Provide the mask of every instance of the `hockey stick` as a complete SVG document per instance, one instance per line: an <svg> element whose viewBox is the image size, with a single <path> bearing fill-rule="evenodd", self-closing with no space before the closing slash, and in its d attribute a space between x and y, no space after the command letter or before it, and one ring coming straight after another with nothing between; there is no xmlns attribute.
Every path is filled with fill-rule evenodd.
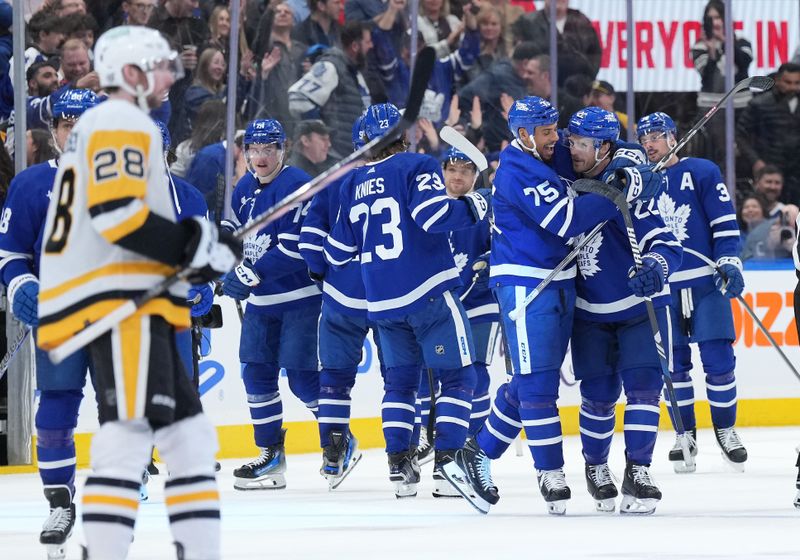
<svg viewBox="0 0 800 560"><path fill-rule="evenodd" d="M753 76L740 81L713 106L705 114L680 140L674 147L657 162L653 168L654 173L660 171L666 166L668 161L692 139L719 110L728 98L746 89L751 89L757 92L763 92L771 89L774 84L774 80L766 76ZM514 309L508 315L511 320L515 321L525 309L541 292L580 252L607 223L603 222L596 226L578 242L573 249L539 285Z"/></svg>
<svg viewBox="0 0 800 560"><path fill-rule="evenodd" d="M691 455L688 437L686 433L672 379L662 337L652 301L650 297L644 298L648 317L660 363L661 371L672 410L675 428L682 451L685 464L690 468L694 466L694 459ZM635 267L638 271L642 265L642 258L631 215L629 205L623 192L605 182L588 179L581 179L573 183L573 188L578 192L589 192L597 194L611 200L619 209L625 224L629 243L632 253Z"/></svg>
<svg viewBox="0 0 800 560"><path fill-rule="evenodd" d="M291 211L297 204L308 200L315 194L362 163L368 158L379 153L392 144L416 121L435 61L435 55L432 47L425 47L418 55L414 69L405 111L398 123L387 131L383 136L375 138L318 176L301 186L235 232L234 237L240 241ZM135 298L128 301L97 321L85 327L71 338L50 351L50 359L55 363L60 363L64 358L93 341L133 314L141 307L167 290L175 284L188 278L193 271L189 269L181 269Z"/></svg>
<svg viewBox="0 0 800 560"><path fill-rule="evenodd" d="M225 190L226 192L225 180L222 174L217 174L217 186L215 192L215 223L218 227L221 223L225 205ZM234 298L234 301L240 323L243 322L243 309L240 301ZM215 285L215 295L223 295L221 283Z"/></svg>
<svg viewBox="0 0 800 560"><path fill-rule="evenodd" d="M758 327L762 332L795 376L800 380L800 373L790 361L749 304L740 294L735 297L742 305ZM711 267L722 276L724 281L728 281L717 264L706 256L690 248L684 247L683 251L697 257Z"/></svg>
<svg viewBox="0 0 800 560"><path fill-rule="evenodd" d="M0 362L0 381L3 378L12 360L26 341L32 330L29 326L25 326L12 343L6 354Z"/></svg>
<svg viewBox="0 0 800 560"><path fill-rule="evenodd" d="M428 382L430 394L430 405L428 418L426 426L427 432L427 438L430 446L434 448L435 428L435 418L436 414L435 410L436 406L436 391L434 375L432 368L426 368Z"/></svg>

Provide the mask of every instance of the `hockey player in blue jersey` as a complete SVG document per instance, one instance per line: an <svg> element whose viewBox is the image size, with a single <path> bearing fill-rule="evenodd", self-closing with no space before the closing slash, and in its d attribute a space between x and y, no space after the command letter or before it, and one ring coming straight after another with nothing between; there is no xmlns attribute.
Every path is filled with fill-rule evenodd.
<svg viewBox="0 0 800 560"><path fill-rule="evenodd" d="M456 464L473 482L482 481L481 490L497 499L497 490L491 482L489 458L498 458L524 427L536 470L540 489L550 513L563 514L571 493L564 477L561 426L557 405L559 374L572 328L575 299L576 264L569 266L554 279L514 322L508 316L569 252L568 241L619 212L612 202L593 193L574 198L550 165L558 138L557 126L558 112L548 101L538 97L527 97L515 102L509 112L509 127L516 140L501 153L492 199L494 222L491 256L490 283L498 300L514 371L511 381L499 388L487 422L473 441L456 454ZM660 178L646 166L621 169L622 178L614 179L639 188L627 188L627 200L648 199L660 190Z"/></svg>
<svg viewBox="0 0 800 560"><path fill-rule="evenodd" d="M36 357L37 388L40 394L36 418L38 467L51 512L40 535L40 541L55 553L61 549L72 531L75 519L74 484L76 465L74 434L89 363L86 351L78 351L56 366L48 360L47 353L37 348ZM55 159L31 167L19 173L11 182L0 222L0 272L14 316L28 327L35 329L38 324L39 264L43 232L50 196L59 163ZM97 102L95 94L88 90L71 90L59 98L53 109L51 130L56 148L61 152L78 117Z"/></svg>
<svg viewBox="0 0 800 560"><path fill-rule="evenodd" d="M320 374L319 423L320 445L323 450L323 462L320 473L327 478L331 489L337 488L361 458L357 440L350 430L350 393L355 383L358 366L361 361L363 344L369 330L373 328L373 338L380 349L377 331L367 318L367 304L359 262L351 262L339 269L329 268L323 256L323 242L336 221L340 206L340 188L346 176L316 194L310 205L301 229L299 249L308 266L310 276L322 284L322 305L319 323L319 357L322 368ZM359 117L352 128L353 148L357 149L364 145L362 125L364 117Z"/></svg>
<svg viewBox="0 0 800 560"><path fill-rule="evenodd" d="M472 341L469 324L461 302L450 292L461 283L449 245L447 231L471 226L486 217L488 202L478 193L469 193L458 199L447 196L439 164L432 157L405 152L406 144L402 137L364 166L350 173L341 187L341 212L335 226L324 242L324 256L334 268L344 266L358 256L365 287L368 317L377 322L386 366L382 418L390 475L397 497L415 496L419 477L419 469L412 441L415 419L415 399L419 381L419 364L440 369L442 389L437 418L435 450L435 469L441 471L465 442L475 381ZM370 106L364 118L366 140L378 138L400 120L399 110L389 103ZM472 501L476 499L473 488L462 487L460 491Z"/></svg>
<svg viewBox="0 0 800 560"><path fill-rule="evenodd" d="M236 489L285 489L285 460L282 403L278 387L279 369L286 368L290 389L316 416L319 385L317 354L317 326L321 302L320 291L308 276L307 269L297 247L303 218L309 203L304 203L281 218L264 227L245 241L245 260L224 277L223 293L239 300L248 300L242 326L239 355L243 368L242 374L254 429L255 444L261 449L259 456L234 471ZM240 179L234 191L232 207L239 223L244 224L311 179L306 173L296 168L284 165L285 132L279 122L271 119L259 119L248 123L244 138L245 152L250 172Z"/></svg>
<svg viewBox="0 0 800 560"><path fill-rule="evenodd" d="M571 340L571 352L575 378L580 380L581 403L579 421L587 487L599 511L614 512L617 489L607 462L615 424L615 405L623 388L626 396L624 428L626 466L623 479L621 513L652 514L662 495L649 473L660 417L659 400L663 383L659 357L642 297L652 297L662 337L668 349L671 326L669 318L670 289L666 281L670 272L678 269L681 257L680 244L665 225L652 200L647 203L636 202L632 209L634 229L641 246L643 266L635 270L626 227L620 214L609 221L582 251L578 259L575 317ZM605 181L613 177L612 160L616 151L622 151L630 166L644 161L645 155L640 146L619 142L620 126L615 114L597 107L588 107L575 113L569 121L566 140L571 156L571 169L576 175Z"/></svg>
<svg viewBox="0 0 800 560"><path fill-rule="evenodd" d="M698 343L705 379L715 437L725 460L737 470L743 470L747 453L735 429L737 396L733 344L735 336L730 299L740 295L745 287L739 256L740 238L734 206L718 167L708 159L671 157L665 168L666 190L657 200L658 211L684 249L682 266L669 277L672 290L674 379L677 398L683 422L692 439L690 447L692 455L696 455L696 426L690 343ZM642 117L637 124L639 139L651 162L655 162L665 156L676 142L677 129L672 119L666 113L658 112ZM668 455L677 473L687 471L678 442ZM698 254L716 263L719 273Z"/></svg>

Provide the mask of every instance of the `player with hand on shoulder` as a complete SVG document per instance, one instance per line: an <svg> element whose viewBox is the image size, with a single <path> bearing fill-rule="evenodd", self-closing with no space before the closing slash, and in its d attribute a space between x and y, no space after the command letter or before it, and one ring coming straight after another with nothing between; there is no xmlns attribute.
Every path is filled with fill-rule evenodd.
<svg viewBox="0 0 800 560"><path fill-rule="evenodd" d="M191 269L190 282L208 281L231 270L241 257L241 243L203 219L177 221L165 173L160 132L147 113L158 105L181 72L177 54L156 30L124 25L102 34L95 47L95 68L110 99L85 112L72 131L60 161L44 230L40 277L38 347L48 351L60 345L80 331L171 276L178 267ZM189 327L188 282L178 282L86 347L95 376L101 424L91 443L92 473L85 482L82 507L83 529L87 544L85 559L119 560L127 557L137 515L140 482L154 443L167 464L166 503L178 558L220 558L220 508L215 476L216 433L183 369L175 346L175 329Z"/></svg>
<svg viewBox="0 0 800 560"><path fill-rule="evenodd" d="M737 396L733 343L735 335L730 299L742 294L745 286L739 257L740 235L733 203L718 166L709 160L698 158L679 158L674 154L665 165L666 189L656 200L658 211L684 249L681 267L671 272L673 332L674 385L683 423L692 440L690 445L692 456L697 453L690 342L698 345L702 362L715 437L725 461L737 470L742 470L748 455L735 429ZM637 124L639 140L651 162L660 161L677 142L677 129L672 119L662 111L642 117ZM678 440L668 456L677 473L691 470L684 462L680 446ZM709 266L708 261L716 262L716 267Z"/></svg>

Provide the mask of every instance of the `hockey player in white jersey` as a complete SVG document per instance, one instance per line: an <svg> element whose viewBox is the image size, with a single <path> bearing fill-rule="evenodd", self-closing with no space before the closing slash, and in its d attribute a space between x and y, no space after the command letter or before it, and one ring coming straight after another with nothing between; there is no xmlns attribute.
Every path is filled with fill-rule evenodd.
<svg viewBox="0 0 800 560"><path fill-rule="evenodd" d="M718 167L708 159L671 157L663 173L666 178L665 192L657 198L657 207L664 221L684 248L682 265L671 274L672 299L674 379L677 399L684 425L691 438L691 454L696 455L696 426L690 343L698 343L704 372L715 437L725 460L737 470L743 470L747 453L735 429L737 395L733 344L735 336L730 299L740 295L745 287L739 256L740 238L735 209ZM637 124L639 139L651 162L659 161L676 143L677 130L672 119L666 113L658 112L642 117ZM685 465L680 447L677 442L668 455L677 473L691 470ZM715 262L720 272L709 266L705 259Z"/></svg>
<svg viewBox="0 0 800 560"><path fill-rule="evenodd" d="M614 512L617 490L608 463L615 422L615 405L623 388L626 396L624 427L626 468L623 475L621 513L651 514L662 494L650 475L649 469L656 440L660 414L659 403L663 381L661 367L643 297L652 297L662 339L668 349L671 327L669 316L670 291L666 281L670 271L679 268L681 255L680 245L660 217L652 200L648 203L636 202L631 209L635 234L641 245L643 266L635 270L626 226L620 214L611 219L583 250L578 259L575 320L571 340L571 352L575 378L580 380L581 403L579 421L587 487L599 512ZM619 142L620 127L616 115L597 107L587 107L572 115L566 132L571 161L568 169L555 168L563 176L576 175L605 181L613 177L611 162L617 151L623 152L629 166L645 160L641 146Z"/></svg>
<svg viewBox="0 0 800 560"><path fill-rule="evenodd" d="M334 228L325 240L323 253L332 267L342 267L358 255L366 291L368 316L378 324L386 370L382 417L390 475L397 497L415 496L420 474L412 438L415 420L415 397L419 382L419 364L440 369L442 386L436 430L435 468L441 471L463 444L467 434L475 377L469 322L460 301L450 292L461 283L446 236L448 231L471 226L485 218L488 209L486 201L479 193L470 193L458 199L447 196L438 163L427 155L405 153L405 138L397 141L367 164L351 173L341 188L341 212ZM368 141L379 137L400 120L400 113L391 103L370 106L364 118L364 130ZM473 501L474 490L464 486L460 491Z"/></svg>
<svg viewBox="0 0 800 560"><path fill-rule="evenodd" d="M95 68L110 99L85 112L72 131L61 157L44 229L40 279L38 345L46 351L58 346L83 329L164 280L179 267L192 268L191 282L207 281L232 269L241 256L241 244L203 218L176 222L171 193L165 176L161 135L146 112L158 105L181 72L178 56L156 30L126 25L106 32L95 45ZM202 412L200 400L182 367L175 345L175 329L189 327L188 283L179 282L87 346L95 376L101 425L91 441L92 472L85 482L82 503L83 530L87 544L84 559L121 560L127 557L139 506L139 486L154 443L167 464L166 505L178 559L220 559L220 508L215 476L216 431Z"/></svg>
<svg viewBox="0 0 800 560"><path fill-rule="evenodd" d="M472 481L497 500L497 489L491 488L488 458L499 458L524 425L540 488L550 514L564 514L571 493L564 477L561 426L557 405L560 371L573 323L576 266L572 264L555 278L525 310L515 323L508 316L569 252L568 240L617 215L618 211L612 202L597 195L570 196L566 186L550 166L558 136L557 128L558 112L548 101L538 97L528 97L516 101L509 112L509 127L516 140L501 153L492 199L495 222L492 242L490 283L498 300L514 370L512 381L499 387L489 418L472 443L457 453L455 462ZM647 200L660 190L660 178L646 167L620 169L627 181L642 188L629 190L628 198Z"/></svg>

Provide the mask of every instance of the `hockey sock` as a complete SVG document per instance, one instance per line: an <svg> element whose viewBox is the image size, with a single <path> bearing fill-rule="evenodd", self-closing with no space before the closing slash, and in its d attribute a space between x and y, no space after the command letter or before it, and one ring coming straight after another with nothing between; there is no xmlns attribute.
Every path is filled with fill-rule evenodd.
<svg viewBox="0 0 800 560"><path fill-rule="evenodd" d="M519 415L519 402L509 394L509 383L499 386L494 401L491 406L490 413L482 428L477 432L476 439L480 448L484 451L489 458L496 459L500 457L519 434L522 428L522 424Z"/></svg>
<svg viewBox="0 0 800 560"><path fill-rule="evenodd" d="M555 402L520 401L520 416L525 432L528 446L534 461L535 468L541 470L554 470L564 466L561 424L558 409Z"/></svg>
<svg viewBox="0 0 800 560"><path fill-rule="evenodd" d="M133 480L96 476L91 476L86 480L82 502L82 512L83 530L91 558L110 560L122 560L127 558L129 546L132 540L139 503L139 495L141 479Z"/></svg>
<svg viewBox="0 0 800 560"><path fill-rule="evenodd" d="M715 427L728 428L734 426L736 420L737 404L737 391L734 371L735 367L735 358L731 342L727 340L712 340L699 343L701 359L706 377L706 383L707 397L709 401L712 420Z"/></svg>
<svg viewBox="0 0 800 560"><path fill-rule="evenodd" d="M660 413L659 402L659 396L657 392L653 395L648 395L643 390L640 395L635 392L628 392L624 415L624 436L626 448L626 456L627 460L640 465L650 465L657 436Z"/></svg>
<svg viewBox="0 0 800 560"><path fill-rule="evenodd" d="M318 419L321 448L329 444L329 435L332 430L340 430L345 433L349 430L351 401L350 392L355 380L356 372L355 368L345 369L323 369L320 374L319 414Z"/></svg>
<svg viewBox="0 0 800 560"><path fill-rule="evenodd" d="M320 375L318 371L314 370L303 370L287 369L287 375L290 389L295 396L300 399L313 414L318 418L318 402L320 387Z"/></svg>
<svg viewBox="0 0 800 560"><path fill-rule="evenodd" d="M491 404L491 398L488 391L490 378L486 363L477 362L473 364L477 378L476 385L472 400L472 410L470 416L469 434L474 436L483 425L489 415Z"/></svg>
<svg viewBox="0 0 800 560"><path fill-rule="evenodd" d="M441 371L441 395L436 402L436 436L434 444L436 450L451 450L463 447L469 426L472 399L476 376L474 367L470 365L462 368Z"/></svg>
<svg viewBox="0 0 800 560"><path fill-rule="evenodd" d="M419 383L419 366L400 366L387 368L386 373L385 390L381 408L382 424L387 453L396 453L405 452L410 449L416 411L415 406L416 390Z"/></svg>
<svg viewBox="0 0 800 560"><path fill-rule="evenodd" d="M583 455L587 464L594 465L602 464L607 462L614 431L615 421L615 403L595 401L583 398L579 412L579 428L583 451Z"/></svg>
<svg viewBox="0 0 800 560"><path fill-rule="evenodd" d="M257 395L248 394L247 399L254 430L254 438L257 446L263 448L276 444L280 441L283 414L282 413L282 401L279 392L269 394Z"/></svg>
<svg viewBox="0 0 800 560"><path fill-rule="evenodd" d="M691 378L688 372L681 373L677 372L673 374L673 384L684 427L687 431L695 428L696 424L694 405L695 401L693 383ZM664 387L663 396L674 427L674 421L673 412L666 389Z"/></svg>
<svg viewBox="0 0 800 560"><path fill-rule="evenodd" d="M74 482L76 465L76 455L73 431L77 423L78 412L83 395L82 390L66 390L64 391L42 391L35 421L37 432L37 453L39 473L44 486L67 485L74 497L75 494Z"/></svg>

